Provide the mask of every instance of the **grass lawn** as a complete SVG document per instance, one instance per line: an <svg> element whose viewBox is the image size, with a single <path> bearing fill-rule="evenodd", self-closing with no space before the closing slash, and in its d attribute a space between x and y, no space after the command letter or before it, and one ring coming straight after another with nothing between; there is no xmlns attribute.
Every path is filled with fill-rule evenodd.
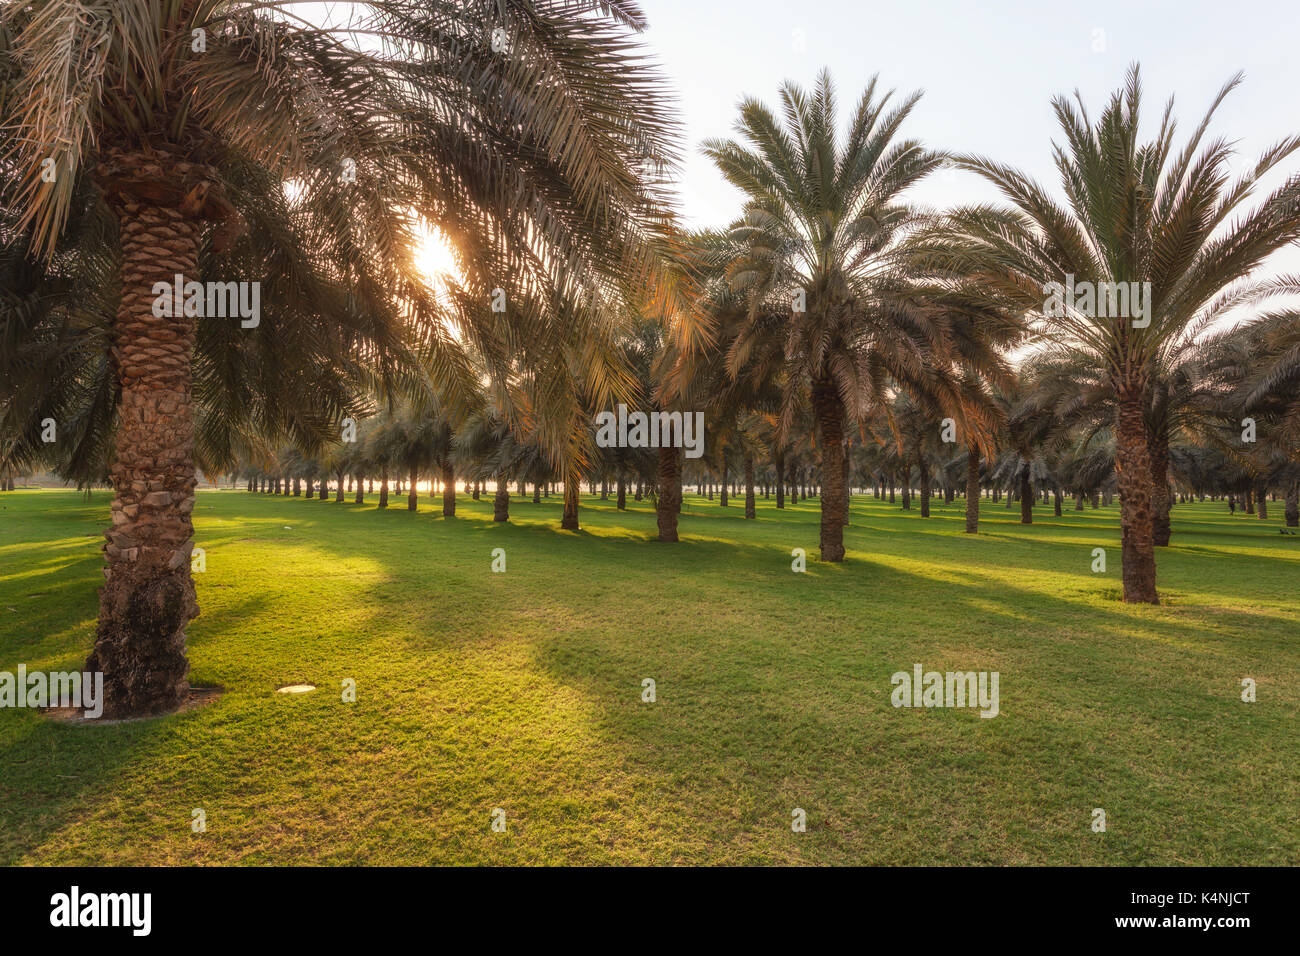
<svg viewBox="0 0 1300 956"><path fill-rule="evenodd" d="M688 495L678 545L657 544L649 502L619 514L612 503L583 497L582 532L559 531L560 500L513 502L510 525L491 522L492 501L458 496L459 518L445 521L426 495L413 515L401 497L388 509L236 492L201 491L194 519L208 569L197 576L201 615L190 627L191 682L227 689L213 705L178 716L122 725L64 725L30 710L0 710L0 861L8 864L433 863L1300 864L1300 538L1280 535L1281 503L1268 521L1228 515L1222 503L1177 506L1172 547L1158 554L1162 607L1120 604L1118 509L1052 514L1040 505L1034 526L986 499L979 537L963 535L962 504L936 505L934 518L858 496L842 567L817 564L817 501L780 512L760 499L758 521L743 521L743 498L726 509ZM92 642L109 494L22 490L0 496L0 670L79 670ZM983 720L976 709L894 709L890 675L920 662L928 670L999 671L1001 715ZM275 694L277 686L306 680L320 687L307 695ZM791 573L791 548L808 549L808 573ZM1107 548L1108 571L1091 573L1093 548ZM1242 678L1258 681L1258 702L1241 701ZM507 550L507 573L490 572L495 547ZM794 807L807 811L808 832L791 832ZM1108 832L1091 831L1095 807L1106 809ZM645 677L657 681L657 701L641 702ZM193 809L206 811L206 833L191 832ZM492 832L491 813L506 810L507 832ZM343 703L340 686L355 679L357 702Z"/></svg>

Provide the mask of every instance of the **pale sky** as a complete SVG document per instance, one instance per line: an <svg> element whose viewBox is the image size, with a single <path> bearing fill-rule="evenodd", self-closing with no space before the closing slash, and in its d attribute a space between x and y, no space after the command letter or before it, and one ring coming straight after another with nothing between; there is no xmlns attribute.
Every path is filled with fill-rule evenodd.
<svg viewBox="0 0 1300 956"><path fill-rule="evenodd" d="M1235 140L1251 162L1265 148L1288 134L1300 133L1300 0L1090 0L1081 3L1056 0L798 0L641 0L651 26L644 38L677 94L685 130L680 210L688 226L723 225L738 212L740 198L698 149L704 138L731 135L739 99L750 94L776 107L778 87L786 78L810 87L822 66L829 67L838 86L840 116L847 116L873 72L884 89L926 91L902 132L935 147L985 154L1019 168L1055 189L1049 146L1058 132L1050 103L1054 94L1079 91L1094 118L1135 59L1141 64L1144 81L1144 119L1153 127L1171 94L1181 133L1190 134L1220 86L1240 69L1245 80L1220 108L1210 132ZM914 199L937 206L996 199L996 193L975 175L950 170L919 186ZM1284 271L1300 271L1300 250L1292 248L1271 263ZM1284 163L1285 173L1300 172L1300 157ZM1269 189L1280 183L1284 174L1265 181Z"/></svg>
<svg viewBox="0 0 1300 956"><path fill-rule="evenodd" d="M684 134L678 208L687 227L723 226L739 212L741 199L698 148L707 137L732 137L738 102L748 94L777 107L779 86L786 78L810 87L824 65L836 80L841 118L847 116L873 73L880 73L880 88L925 92L901 134L950 151L983 154L1019 168L1059 193L1050 151L1057 130L1050 99L1078 90L1094 118L1123 81L1130 62L1139 61L1144 75L1144 121L1152 136L1167 99L1174 95L1180 147L1224 82L1240 70L1244 81L1219 109L1209 135L1236 140L1242 167L1283 137L1300 133L1300 0L880 0L639 0L650 26L642 38L675 93ZM999 199L995 191L976 175L950 169L927 179L912 194L916 202L937 207ZM303 3L298 11L319 22L336 21L350 3ZM1300 247L1277 253L1266 271L1300 273ZM1260 196L1300 170L1300 157L1294 156L1255 193Z"/></svg>

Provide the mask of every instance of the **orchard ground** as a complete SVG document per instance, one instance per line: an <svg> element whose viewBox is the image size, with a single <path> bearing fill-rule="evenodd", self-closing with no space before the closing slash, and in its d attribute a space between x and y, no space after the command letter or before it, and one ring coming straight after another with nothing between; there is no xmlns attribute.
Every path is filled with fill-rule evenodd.
<svg viewBox="0 0 1300 956"><path fill-rule="evenodd" d="M857 495L842 566L817 563L818 500L780 511L760 498L757 521L688 494L676 546L656 542L653 505L583 497L581 532L559 531L560 500L512 500L510 524L492 523L492 501L458 496L458 517L447 521L425 493L414 515L396 495L389 509L222 490L200 492L194 519L207 570L196 576L201 613L188 632L193 684L225 687L216 702L181 715L126 724L67 724L30 710L0 710L0 861L9 864L511 864L708 863L925 864L1300 864L1300 537L1280 535L1281 503L1265 522L1208 502L1175 507L1173 546L1158 553L1161 607L1120 604L1118 509L1052 512L1039 505L1033 526L1019 525L1019 511L983 500L980 535L963 534L963 503L935 504L933 518ZM0 495L0 670L80 670L93 639L108 492L21 490ZM977 709L894 709L890 676L919 663L927 670L1000 672L1000 716L982 720ZM792 548L808 549L807 573L792 573ZM311 694L277 694L280 685L315 683ZM506 573L491 571L493 548L506 549ZM807 832L791 832L794 808L806 810ZM1242 701L1243 678L1257 682L1257 702ZM1107 832L1093 832L1093 808L1106 810ZM1106 573L1091 571L1096 547L1107 551ZM506 811L506 832L491 829L494 808ZM643 679L655 680L656 702L643 702ZM346 679L356 681L356 703L342 701ZM206 831L192 831L195 809L205 811Z"/></svg>

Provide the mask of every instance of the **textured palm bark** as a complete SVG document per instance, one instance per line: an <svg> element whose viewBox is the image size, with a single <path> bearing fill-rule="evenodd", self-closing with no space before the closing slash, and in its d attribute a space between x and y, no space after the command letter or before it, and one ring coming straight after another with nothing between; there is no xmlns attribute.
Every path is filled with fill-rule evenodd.
<svg viewBox="0 0 1300 956"><path fill-rule="evenodd" d="M359 474L356 477L356 486L355 490L354 503L359 505L364 503L364 477Z"/></svg>
<svg viewBox="0 0 1300 956"><path fill-rule="evenodd" d="M1255 499L1257 503L1257 516L1261 519L1267 519L1268 515L1267 498L1267 487L1265 483L1260 482L1256 484L1255 493Z"/></svg>
<svg viewBox="0 0 1300 956"><path fill-rule="evenodd" d="M533 486L533 504L540 504L542 495L541 483L535 482Z"/></svg>
<svg viewBox="0 0 1300 956"><path fill-rule="evenodd" d="M443 486L443 505L442 512L444 517L454 517L456 513L456 489L453 469L450 464L444 464L441 470Z"/></svg>
<svg viewBox="0 0 1300 956"><path fill-rule="evenodd" d="M115 492L111 526L106 532L104 584L100 592L100 611L95 643L86 665L88 671L104 673L104 716L121 719L175 711L188 695L185 625L199 614L190 565L196 480L193 462L194 432L190 370L197 320L188 316L156 317L153 312L155 282L172 286L175 276L196 277L200 227L179 210L142 204L128 198L115 205L121 229L121 297L114 322L112 353L121 393L114 459L109 472Z"/></svg>
<svg viewBox="0 0 1300 956"><path fill-rule="evenodd" d="M843 517L845 491L844 476L841 464L843 453L843 404L839 394L832 383L826 380L814 381L811 392L812 404L821 438L823 489L820 501L820 554L822 562L842 562L845 555L843 540Z"/></svg>
<svg viewBox="0 0 1300 956"><path fill-rule="evenodd" d="M754 468L754 463L752 454L747 452L744 457L744 476L746 493L745 498L745 519L756 519Z"/></svg>
<svg viewBox="0 0 1300 956"><path fill-rule="evenodd" d="M919 461L920 501L920 510L922 519L930 517L931 485L931 475L928 461L922 456Z"/></svg>
<svg viewBox="0 0 1300 956"><path fill-rule="evenodd" d="M618 511L626 511L626 479L624 473L620 470L617 477L617 490L616 507Z"/></svg>
<svg viewBox="0 0 1300 956"><path fill-rule="evenodd" d="M721 507L728 507L729 500L728 491L729 487L728 470L726 459L724 454L723 464L721 476L719 502Z"/></svg>
<svg viewBox="0 0 1300 956"><path fill-rule="evenodd" d="M579 503L580 481L578 475L565 475L563 493L563 508L561 528L565 530L579 530L580 526L579 517Z"/></svg>
<svg viewBox="0 0 1300 956"><path fill-rule="evenodd" d="M494 522L509 522L509 516L510 494L507 481L503 478L498 478L497 487L494 498Z"/></svg>
<svg viewBox="0 0 1300 956"><path fill-rule="evenodd" d="M774 455L774 461L776 492L776 508L783 511L785 507L785 496L784 468L785 462L784 455L779 452Z"/></svg>
<svg viewBox="0 0 1300 956"><path fill-rule="evenodd" d="M407 505L408 511L414 512L418 510L418 493L417 489L418 477L418 469L414 467L409 469L408 482L408 498Z"/></svg>
<svg viewBox="0 0 1300 956"><path fill-rule="evenodd" d="M1063 513L1063 494L1061 488L1058 486L1053 489L1054 517L1061 517Z"/></svg>
<svg viewBox="0 0 1300 956"><path fill-rule="evenodd" d="M1300 479L1293 479L1288 489L1285 500L1285 523L1287 527L1300 527Z"/></svg>
<svg viewBox="0 0 1300 956"><path fill-rule="evenodd" d="M1123 600L1128 603L1159 603L1156 587L1156 570L1154 550L1150 460L1147 447L1147 432L1144 416L1144 399L1140 387L1130 387L1119 391L1116 431L1116 466L1121 502Z"/></svg>
<svg viewBox="0 0 1300 956"><path fill-rule="evenodd" d="M1169 449L1167 436L1155 435L1150 443L1152 485L1152 514L1153 544L1158 547L1168 546L1171 539L1171 516L1172 500L1169 493L1168 478Z"/></svg>
<svg viewBox="0 0 1300 956"><path fill-rule="evenodd" d="M852 490L850 479L849 444L846 440L843 446L841 467L844 492L841 513L841 524L846 528L849 524L849 516Z"/></svg>
<svg viewBox="0 0 1300 956"><path fill-rule="evenodd" d="M666 542L678 542L678 513L682 494L681 485L681 473L678 449L669 447L661 447L658 451L658 499L656 504L658 531L658 540Z"/></svg>
<svg viewBox="0 0 1300 956"><path fill-rule="evenodd" d="M337 472L337 481L335 503L341 503L344 501L345 489L345 475L343 471Z"/></svg>
<svg viewBox="0 0 1300 956"><path fill-rule="evenodd" d="M977 448L968 448L967 457L966 486L965 521L965 532L972 534L978 533L980 501L980 456Z"/></svg>
<svg viewBox="0 0 1300 956"><path fill-rule="evenodd" d="M1033 505L1035 500L1029 467L1026 463L1022 468L1020 478L1020 486L1021 524L1033 524Z"/></svg>
<svg viewBox="0 0 1300 956"><path fill-rule="evenodd" d="M387 508L389 495L389 476L387 463L381 466L381 480L378 507L382 509Z"/></svg>

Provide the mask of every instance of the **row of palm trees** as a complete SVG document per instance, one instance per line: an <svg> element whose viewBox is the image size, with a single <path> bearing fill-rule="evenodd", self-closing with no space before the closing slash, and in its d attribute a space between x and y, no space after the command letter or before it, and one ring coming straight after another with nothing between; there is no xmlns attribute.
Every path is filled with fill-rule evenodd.
<svg viewBox="0 0 1300 956"><path fill-rule="evenodd" d="M725 487L735 466L748 486L768 471L780 497L788 467L816 468L822 560L843 561L850 486L919 487L922 511L964 452L967 506L978 506L980 486L1011 487L1026 508L1044 488L1120 493L1125 601L1156 602L1155 548L1165 535L1171 481L1237 492L1236 468L1258 489L1285 486L1297 457L1297 334L1295 313L1256 311L1263 302L1300 291L1296 278L1260 278L1267 257L1300 239L1300 178L1256 197L1257 183L1300 148L1300 137L1283 140L1234 180L1228 144L1205 137L1228 83L1192 134L1178 147L1170 105L1153 140L1140 139L1141 85L1136 67L1095 121L1079 101L1054 101L1063 141L1053 147L1064 203L1021 173L990 159L935 150L903 134L919 94L900 98L871 81L842 127L828 74L808 90L786 83L776 112L756 99L741 103L735 137L704 148L745 201L729 227L686 235L675 226L670 186L676 159L676 122L659 77L635 44L645 22L633 4L401 0L353 4L357 19L324 25L305 20L293 1L130 0L110 5L37 0L0 9L0 368L0 469L48 461L83 484L109 476L115 492L92 669L104 671L109 714L128 717L174 709L186 694L185 624L199 612L189 571L196 467L217 475L243 465L290 477L286 454L334 476L436 477L450 491L464 461L499 490L521 480L563 489L562 527L576 528L582 478L632 476L655 496L660 540L676 540L682 481L699 470L677 450L598 449L591 419L616 404L707 414L709 465ZM262 320L253 328L206 315L157 316L153 287L176 276L262 281ZM1149 283L1146 321L1043 306L1049 283ZM936 213L909 202L908 191L946 165L974 171L997 186L1003 202ZM432 227L455 248L461 273L436 286L415 267L419 236ZM1231 438L1236 415L1254 421L1253 442ZM1251 322L1215 337L1215 323L1244 313ZM41 438L48 420L60 424L58 442Z"/></svg>
<svg viewBox="0 0 1300 956"><path fill-rule="evenodd" d="M903 510L917 497L920 517L928 517L931 496L967 497L967 532L977 533L981 493L1019 503L1021 523L1032 524L1035 503L1051 501L1058 517L1068 497L1076 510L1110 500L1117 487L1115 441L1101 386L1087 380L1087 371L1049 353L1027 359L1009 386L993 393L992 456L956 441L955 421L947 427L904 391L873 407L847 446L846 486L893 498L901 489ZM1300 524L1300 462L1286 450L1288 420L1251 398L1256 383L1277 373L1275 356L1242 345L1278 339L1280 320L1266 317L1242 329L1204 339L1194 357L1188 356L1148 427L1165 440L1152 443L1163 467L1156 498L1155 545L1169 545L1174 498L1238 499L1244 511L1268 518L1268 495L1283 497L1287 526ZM388 506L390 478L406 489L408 509L418 510L417 484L428 477L431 497L440 483L443 515L454 516L457 478L477 501L488 481L494 486L496 521L509 521L510 486L539 502L562 477L535 442L522 442L498 419L476 414L460 425L406 409L365 420L352 437L314 458L291 446L244 461L232 476L254 491L312 496L315 485L324 499L331 481L338 501L355 486L355 503L378 484L379 507ZM788 486L793 498L820 497L822 477L808 408L801 410L792 442L778 442L777 406L736 400L723 379L721 392L710 396L709 443L700 461L679 461L679 484L696 485L699 494L727 508L730 499L743 498L746 518L755 518L757 497L772 498L782 510ZM635 501L660 495L656 452L642 449L598 448L578 477L624 510L630 486ZM1268 423L1254 442L1241 442L1239 420L1261 414ZM673 484L674 512L665 516L672 541L682 489Z"/></svg>

